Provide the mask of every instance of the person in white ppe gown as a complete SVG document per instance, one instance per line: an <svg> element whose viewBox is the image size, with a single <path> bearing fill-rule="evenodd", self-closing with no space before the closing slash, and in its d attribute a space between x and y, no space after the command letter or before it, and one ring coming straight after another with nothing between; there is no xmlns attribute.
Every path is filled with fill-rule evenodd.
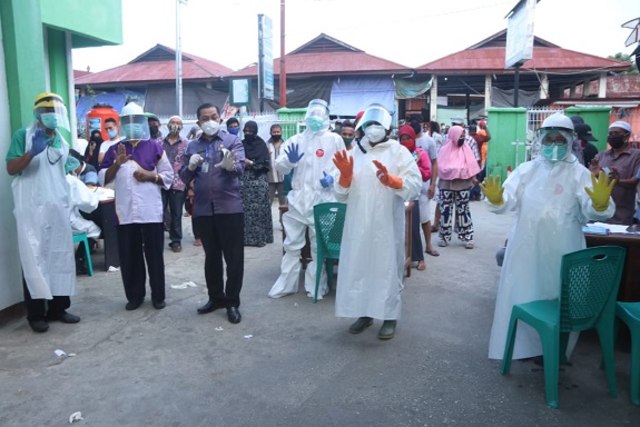
<svg viewBox="0 0 640 427"><path fill-rule="evenodd" d="M81 164L78 160L70 156L67 161L65 169L67 173L66 177L70 190L70 208L71 206L70 218L71 228L74 233L84 233L90 238L98 238L102 230L92 221L84 218L80 212L90 213L97 209L99 202L99 198L97 193L90 190L84 182L76 175L76 171L80 169Z"/></svg>
<svg viewBox="0 0 640 427"><path fill-rule="evenodd" d="M513 305L536 301L559 298L561 284L560 269L562 256L586 247L582 226L589 220L603 221L612 216L615 208L610 196L614 181L610 182L604 173L595 178L571 152L575 129L570 119L559 112L547 117L538 131L536 143L540 145L540 156L517 167L510 175L501 188L497 177L489 177L482 186L491 210L497 213L516 212L516 219L509 236L498 289L489 347L489 359L503 359L509 321ZM527 325L520 324L517 331L513 355L514 359L531 358L542 354L541 342L536 331Z"/></svg>
<svg viewBox="0 0 640 427"><path fill-rule="evenodd" d="M396 324L401 314L401 291L403 287L403 269L405 257L405 202L418 197L422 184L421 174L411 153L397 141L389 138L391 119L389 112L380 104L373 104L366 109L357 127L364 129L364 137L353 150L336 154L334 161L340 173L335 186L337 200L347 205L337 278L335 312L337 317L359 317L348 330L354 334L360 333L373 323L373 319L384 320L377 337L381 340L394 337Z"/></svg>
<svg viewBox="0 0 640 427"><path fill-rule="evenodd" d="M41 93L35 97L34 110L35 121L28 127L17 130L13 136L6 158L7 173L14 177L12 184L17 229L18 247L24 279L23 284L27 318L32 329L36 332L46 332L49 327L49 321L58 320L67 323L77 323L81 318L65 311L70 307L70 296L75 294L75 265L70 221L69 187L65 177L65 165L70 146L58 128L68 128L68 118L63 99L55 93Z"/></svg>
<svg viewBox="0 0 640 427"><path fill-rule="evenodd" d="M277 158L275 168L284 175L294 170L291 184L292 188L288 194L288 210L282 218L285 233L284 248L285 253L281 263L281 273L267 295L273 299L298 292L298 281L301 267L300 254L305 244L305 233L308 229L311 246L311 256L315 261L317 253L313 209L316 204L335 201L333 184L336 171L332 161L333 155L344 147L343 139L337 134L329 131L329 110L326 102L317 98L309 103L306 114L306 130L289 138L282 146L281 154ZM304 284L307 296L313 297L315 293L316 269L314 260L306 266ZM328 292L324 269L317 299L321 298Z"/></svg>

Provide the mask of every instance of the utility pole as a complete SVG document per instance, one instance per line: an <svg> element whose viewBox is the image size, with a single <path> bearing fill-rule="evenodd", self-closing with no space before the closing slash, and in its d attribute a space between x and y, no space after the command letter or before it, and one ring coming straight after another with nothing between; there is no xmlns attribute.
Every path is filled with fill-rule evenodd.
<svg viewBox="0 0 640 427"><path fill-rule="evenodd" d="M176 66L176 107L177 113L181 118L183 114L182 68L182 59L181 36L181 4L186 4L187 0L176 0L176 60L175 58Z"/></svg>
<svg viewBox="0 0 640 427"><path fill-rule="evenodd" d="M281 0L281 8L280 43L280 71L279 76L280 98L280 108L286 107L287 102L286 81L286 71L285 48L285 0Z"/></svg>

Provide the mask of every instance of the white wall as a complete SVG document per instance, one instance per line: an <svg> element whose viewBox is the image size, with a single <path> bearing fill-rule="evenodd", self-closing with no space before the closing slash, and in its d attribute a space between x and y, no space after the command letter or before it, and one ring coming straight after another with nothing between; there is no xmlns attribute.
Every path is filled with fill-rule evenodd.
<svg viewBox="0 0 640 427"><path fill-rule="evenodd" d="M15 304L23 300L21 270L17 244L15 218L13 214L13 198L11 188L12 178L7 174L4 160L10 144L11 136L8 95L1 25L0 23L0 155L2 166L0 170L0 301L0 310Z"/></svg>

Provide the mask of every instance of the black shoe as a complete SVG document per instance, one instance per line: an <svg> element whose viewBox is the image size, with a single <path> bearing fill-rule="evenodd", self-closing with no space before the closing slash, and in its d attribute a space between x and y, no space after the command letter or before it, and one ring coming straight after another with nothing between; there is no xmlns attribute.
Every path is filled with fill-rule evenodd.
<svg viewBox="0 0 640 427"><path fill-rule="evenodd" d="M175 254L181 252L182 248L180 243L178 242L173 242L169 244L169 246Z"/></svg>
<svg viewBox="0 0 640 427"><path fill-rule="evenodd" d="M227 309L227 313L228 319L230 323L235 324L240 323L241 319L241 315L237 307L228 307Z"/></svg>
<svg viewBox="0 0 640 427"><path fill-rule="evenodd" d="M372 325L373 321L374 320L370 317L360 317L350 326L349 331L352 334L358 334L362 332L367 328Z"/></svg>
<svg viewBox="0 0 640 427"><path fill-rule="evenodd" d="M29 320L29 324L33 331L35 332L42 333L46 332L49 328L49 323L45 320Z"/></svg>
<svg viewBox="0 0 640 427"><path fill-rule="evenodd" d="M70 324L77 323L80 321L80 317L77 316L72 314L65 311L63 311L62 314L58 315L54 315L52 316L50 315L46 318L50 321L61 321L59 322Z"/></svg>
<svg viewBox="0 0 640 427"><path fill-rule="evenodd" d="M165 308L166 304L164 301L152 301L152 304L154 308L159 310Z"/></svg>
<svg viewBox="0 0 640 427"><path fill-rule="evenodd" d="M141 306L143 302L143 300L141 300L137 302L130 301L126 304L125 309L129 311L135 310Z"/></svg>
<svg viewBox="0 0 640 427"><path fill-rule="evenodd" d="M197 309L198 314L206 314L214 311L220 308L224 308L227 307L223 304L209 300L206 304L202 306Z"/></svg>

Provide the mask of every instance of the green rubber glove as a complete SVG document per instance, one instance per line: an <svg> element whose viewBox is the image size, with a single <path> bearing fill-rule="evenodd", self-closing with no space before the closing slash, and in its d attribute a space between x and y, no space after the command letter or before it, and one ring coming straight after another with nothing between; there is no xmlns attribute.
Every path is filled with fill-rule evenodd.
<svg viewBox="0 0 640 427"><path fill-rule="evenodd" d="M501 206L504 202L503 197L503 189L500 181L500 177L496 176L488 176L484 182L479 184L483 192L487 198L490 203L497 206Z"/></svg>
<svg viewBox="0 0 640 427"><path fill-rule="evenodd" d="M609 205L611 192L617 181L615 180L609 180L609 176L601 170L600 171L597 177L593 172L591 175L592 185L592 189L585 187L585 190L591 199L592 201L592 205L597 212L605 211Z"/></svg>

